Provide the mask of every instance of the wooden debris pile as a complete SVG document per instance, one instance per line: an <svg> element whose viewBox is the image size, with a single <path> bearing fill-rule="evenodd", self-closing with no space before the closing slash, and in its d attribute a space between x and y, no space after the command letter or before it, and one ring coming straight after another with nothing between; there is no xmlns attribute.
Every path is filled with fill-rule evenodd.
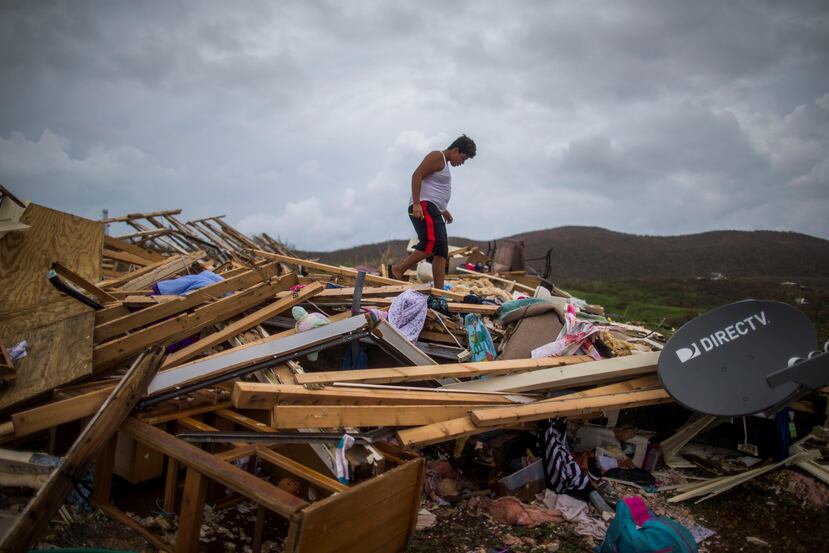
<svg viewBox="0 0 829 553"><path fill-rule="evenodd" d="M411 448L495 429L517 427L555 416L579 416L670 401L654 374L659 353L637 340L653 335L646 330L605 322L614 340L630 345L612 351L636 354L597 360L587 355L463 362L470 346L461 314L479 315L500 352L508 344L514 324L503 324L497 317L501 302L535 294L540 281L525 274L482 274L464 269L448 278L455 288L439 291L422 282L391 279L381 267L376 275L296 257L266 234L252 240L216 216L184 223L178 210L137 214L94 222L33 204L21 208L5 195L0 210L15 212L0 241L0 340L4 351L25 342L26 355L16 362L0 357L0 369L15 372L0 397L0 441L5 448L21 448L48 432L51 452L60 451L68 435L84 430L3 543L0 551L23 551L61 505L68 485L82 478L89 463L96 463L93 503L105 513L140 532L159 550L198 551L203 503L216 501L218 488L290 520L285 551L400 550L415 529L424 463ZM163 509L180 514L175 544L169 543L128 517L122 500L112 495L113 473L133 483L157 479L163 488ZM410 342L383 316L397 296L410 290L445 298L448 314L430 310L418 340ZM162 295L158 283L199 274L205 270L222 278L184 295ZM291 310L299 306L328 318L326 324L298 333ZM134 231L116 236L105 234L105 225L128 224ZM345 431L357 439L355 447L336 449ZM457 248L453 256L481 256L476 248ZM265 515L257 518L257 540L261 544ZM567 293L553 288L553 296L567 304ZM366 368L341 369L358 365L367 356ZM470 293L486 301L468 303Z"/></svg>

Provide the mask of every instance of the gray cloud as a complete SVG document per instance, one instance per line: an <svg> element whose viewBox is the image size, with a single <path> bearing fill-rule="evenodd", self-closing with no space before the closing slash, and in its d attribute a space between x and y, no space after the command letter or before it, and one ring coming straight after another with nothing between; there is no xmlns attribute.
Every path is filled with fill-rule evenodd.
<svg viewBox="0 0 829 553"><path fill-rule="evenodd" d="M583 224L646 234L677 234L724 228L796 230L829 239L829 20L824 2L636 2L620 4L529 1L510 6L496 2L417 3L365 2L250 2L232 6L219 2L0 2L0 181L22 196L59 209L97 218L105 207L113 214L183 206L186 218L222 214L248 232L268 231L304 248L326 249L411 235L405 211L411 172L427 150L444 147L462 131L476 139L480 155L455 172L452 234L484 239L560 225Z"/></svg>

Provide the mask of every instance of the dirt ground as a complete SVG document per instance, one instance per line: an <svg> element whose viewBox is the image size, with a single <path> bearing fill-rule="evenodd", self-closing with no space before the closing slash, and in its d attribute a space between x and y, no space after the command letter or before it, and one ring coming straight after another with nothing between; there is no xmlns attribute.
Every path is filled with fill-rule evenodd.
<svg viewBox="0 0 829 553"><path fill-rule="evenodd" d="M826 550L829 539L829 487L810 476L793 469L780 469L702 503L667 504L667 493L645 494L645 501L657 514L670 516L687 525L695 523L717 532L699 545L700 551L705 553L758 551L803 553ZM438 517L434 526L417 531L407 549L407 553L492 553L591 552L596 544L590 539L576 534L571 523L565 522L528 528L497 524L475 506L476 501L462 501L455 505L439 506L431 500L424 500L423 507ZM151 552L156 551L140 535L100 513L67 503L71 524L56 516L47 533L36 546L40 549L71 547L100 547L124 551ZM220 510L206 509L202 537L202 551L251 552L255 507L248 502L242 502ZM176 516L157 512L148 512L142 515L131 514L156 533L174 539ZM286 528L276 516L266 519L266 533L262 551L279 553ZM25 502L28 491L7 489L2 491L2 509L13 512ZM631 491L617 486L616 491L623 496Z"/></svg>

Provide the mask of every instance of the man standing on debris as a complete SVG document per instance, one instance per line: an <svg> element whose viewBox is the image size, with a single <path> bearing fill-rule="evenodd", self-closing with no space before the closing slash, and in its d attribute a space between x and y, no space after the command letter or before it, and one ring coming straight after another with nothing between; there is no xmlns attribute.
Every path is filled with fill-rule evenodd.
<svg viewBox="0 0 829 553"><path fill-rule="evenodd" d="M400 280L406 271L425 258L431 258L434 287L439 289L443 288L445 274L448 268L448 244L446 230L446 223L453 223L453 218L447 208L451 195L451 178L450 165L457 167L476 155L476 146L474 141L464 134L449 145L448 149L441 151L433 151L426 155L412 175L412 192L408 209L409 216L416 231L419 241L410 255L399 264L390 266L390 276Z"/></svg>

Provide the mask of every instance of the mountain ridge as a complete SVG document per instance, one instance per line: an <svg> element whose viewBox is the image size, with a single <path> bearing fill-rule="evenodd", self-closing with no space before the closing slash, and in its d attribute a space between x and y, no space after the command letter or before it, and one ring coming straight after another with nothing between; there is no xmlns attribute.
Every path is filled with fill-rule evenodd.
<svg viewBox="0 0 829 553"><path fill-rule="evenodd" d="M593 226L565 226L520 233L497 239L497 243L507 240L524 240L526 260L543 257L551 249L552 279L557 281L577 279L590 280L630 280L654 278L691 278L720 272L728 278L817 279L829 281L829 240L791 231L757 230L753 231L717 230L694 234L663 236L629 234ZM402 258L408 240L389 240L327 252L302 252L303 256L318 257L322 262L353 265L376 265L382 260ZM489 242L459 237L450 237L450 243L458 246L477 245L485 252ZM537 270L544 270L544 259L527 263Z"/></svg>

